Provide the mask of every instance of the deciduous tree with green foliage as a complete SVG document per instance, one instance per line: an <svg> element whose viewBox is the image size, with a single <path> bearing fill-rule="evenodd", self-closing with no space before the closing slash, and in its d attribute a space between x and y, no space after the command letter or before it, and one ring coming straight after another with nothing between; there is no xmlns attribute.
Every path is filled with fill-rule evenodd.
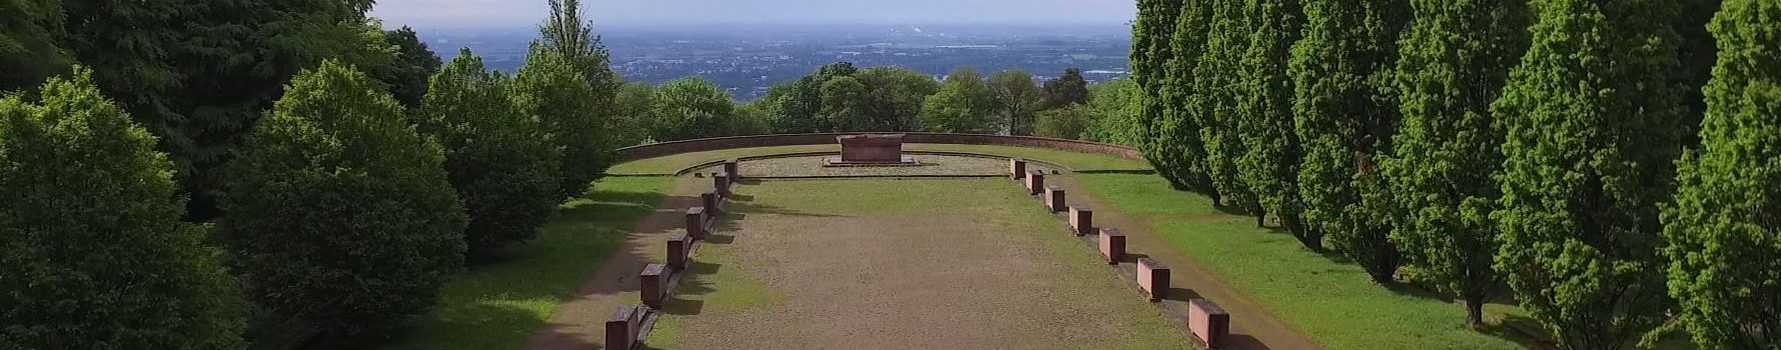
<svg viewBox="0 0 1781 350"><path fill-rule="evenodd" d="M852 76L864 87L864 94L854 101L861 104L850 108L859 112L848 119L836 119L835 124L843 131L920 131L921 127L923 103L927 96L935 94L941 86L929 75L902 67L879 66L862 70Z"/></svg>
<svg viewBox="0 0 1781 350"><path fill-rule="evenodd" d="M626 129L615 129L612 135L619 140L614 142L621 145L636 145L642 143L651 136L649 130L655 121L651 119L653 106L656 92L653 85L641 82L626 83L620 90L615 100L616 111L614 115L626 125Z"/></svg>
<svg viewBox="0 0 1781 350"><path fill-rule="evenodd" d="M1073 105L1066 108L1043 111L1037 114L1037 124L1035 130L1035 136L1065 139L1081 139L1083 133L1087 128L1093 117L1093 110L1086 106L1080 105Z"/></svg>
<svg viewBox="0 0 1781 350"><path fill-rule="evenodd" d="M1087 103L1089 99L1088 83L1082 75L1081 68L1068 68L1060 77L1046 81L1041 87L1045 96L1042 109L1046 110L1066 108L1070 106Z"/></svg>
<svg viewBox="0 0 1781 350"><path fill-rule="evenodd" d="M276 319L289 319L328 335L344 337L376 337L398 326L406 316L423 311L432 303L439 287L464 262L466 217L444 169L441 147L423 138L405 121L403 108L374 80L353 68L331 60L294 78L286 93L248 135L237 159L231 163L220 206L229 214L219 222L232 271L239 275L249 298Z"/></svg>
<svg viewBox="0 0 1781 350"><path fill-rule="evenodd" d="M1526 50L1528 10L1521 0L1414 0L1410 2L1415 19L1407 29L1400 44L1396 80L1402 123L1393 141L1393 151L1379 163L1384 178L1389 182L1396 220L1390 237L1420 280L1453 295L1465 304L1467 325L1475 328L1483 326L1482 307L1502 280L1492 267L1497 249L1498 228L1489 217L1502 188L1492 176L1501 168L1503 135L1490 108L1506 81L1510 70Z"/></svg>
<svg viewBox="0 0 1781 350"><path fill-rule="evenodd" d="M394 97L405 107L411 110L418 108L428 90L429 78L441 68L442 61L418 36L410 27L405 26L398 29L386 32L387 39L398 49L395 61L390 66L373 73L376 77L390 85L389 89Z"/></svg>
<svg viewBox="0 0 1781 350"><path fill-rule="evenodd" d="M1309 229L1325 232L1333 249L1361 265L1375 282L1389 283L1401 260L1398 249L1387 239L1391 229L1388 203L1380 203L1389 196L1372 159L1388 151L1399 120L1393 76L1398 54L1396 43L1403 26L1409 21L1407 3L1401 0L1303 0L1305 19L1304 38L1294 45L1288 69L1293 82L1295 127L1304 155L1298 176L1298 191L1305 204L1304 218Z"/></svg>
<svg viewBox="0 0 1781 350"><path fill-rule="evenodd" d="M1663 322L1667 295L1662 272L1659 204L1672 196L1676 158L1682 147L1681 94L1672 76L1677 64L1675 33L1670 26L1679 10L1675 1L1537 0L1530 50L1511 74L1508 85L1493 108L1505 127L1504 166L1498 178L1504 190L1499 209L1492 216L1502 230L1496 269L1506 275L1522 306L1553 335L1555 342L1568 349L1616 349Z"/></svg>
<svg viewBox="0 0 1781 350"><path fill-rule="evenodd" d="M1781 344L1781 258L1781 194L1781 130L1781 3L1763 0L1730 0L1710 26L1720 47L1719 62L1704 93L1708 98L1699 151L1687 153L1679 163L1676 201L1663 210L1670 295L1680 302L1680 322L1692 335L1695 343L1706 349L1760 349Z"/></svg>
<svg viewBox="0 0 1781 350"><path fill-rule="evenodd" d="M1132 78L1121 78L1090 85L1091 97L1090 108L1093 109L1094 117L1084 134L1084 140L1130 146L1140 145L1141 131L1131 107L1138 92ZM1196 127L1194 136L1198 136Z"/></svg>
<svg viewBox="0 0 1781 350"><path fill-rule="evenodd" d="M769 91L768 98L775 103L773 123L773 130L778 133L799 133L828 132L836 130L831 120L824 112L822 89L832 79L851 76L859 71L850 62L838 62L823 66L816 71L793 82L780 85Z"/></svg>
<svg viewBox="0 0 1781 350"><path fill-rule="evenodd" d="M465 238L470 259L487 258L508 244L523 242L536 236L536 230L547 221L559 203L558 180L561 153L537 118L519 112L507 91L508 78L485 69L481 58L464 48L453 61L432 78L425 100L415 119L419 131L442 144L445 154L445 170L469 217Z"/></svg>
<svg viewBox="0 0 1781 350"><path fill-rule="evenodd" d="M1257 213L1257 226L1262 225L1260 203L1243 181L1237 165L1237 160L1245 154L1247 148L1238 129L1240 117L1236 113L1239 98L1244 92L1236 87L1243 78L1238 74L1246 48L1249 44L1249 24L1244 15L1244 0L1208 0L1206 7L1211 13L1204 50L1193 68L1194 93L1187 98L1187 107L1193 120L1199 125L1206 156L1202 168L1216 191L1218 205L1236 205L1248 212Z"/></svg>
<svg viewBox="0 0 1781 350"><path fill-rule="evenodd" d="M1011 135L1032 135L1035 121L1035 115L1041 106L1044 97L1038 86L1034 83L1032 75L1022 70L1004 70L993 73L987 81L995 102L993 108L1000 115L1006 131Z"/></svg>
<svg viewBox="0 0 1781 350"><path fill-rule="evenodd" d="M540 37L537 44L545 49L556 53L569 63L583 78L589 86L590 93L585 97L593 115L600 123L603 135L630 129L631 125L621 123L622 119L613 113L616 96L623 83L623 78L611 69L610 54L604 46L600 36L594 34L592 21L585 19L585 11L579 0L549 0L550 14L539 27ZM598 139L601 149L615 149L621 146L614 137L603 137ZM599 166L595 171L603 172L606 166Z"/></svg>
<svg viewBox="0 0 1781 350"><path fill-rule="evenodd" d="M1271 214L1306 247L1315 250L1323 250L1322 230L1304 225L1302 217L1303 205L1298 192L1298 169L1302 160L1302 151L1294 127L1292 107L1293 87L1286 70L1292 44L1298 40L1303 17L1297 0L1250 0L1245 2L1245 13L1250 22L1249 42L1239 64L1237 89L1236 126L1246 150L1236 162L1241 178L1260 205L1261 211L1252 214Z"/></svg>
<svg viewBox="0 0 1781 350"><path fill-rule="evenodd" d="M229 349L242 347L242 304L217 259L217 251L203 244L203 230L179 220L184 209L166 156L153 150L155 139L97 89L86 70L80 68L72 79L52 78L41 88L41 103L32 104L15 97L0 98L0 277L0 342L0 348L35 349Z"/></svg>
<svg viewBox="0 0 1781 350"><path fill-rule="evenodd" d="M655 138L662 141L668 141L725 136L731 133L726 129L735 113L731 96L713 83L702 78L688 77L671 81L658 87L652 116L655 121Z"/></svg>
<svg viewBox="0 0 1781 350"><path fill-rule="evenodd" d="M584 194L593 181L598 179L616 158L609 137L596 100L587 97L595 92L571 61L553 51L535 46L526 59L526 63L518 71L510 87L512 98L522 114L539 118L561 151L558 192L560 199L570 199Z"/></svg>
<svg viewBox="0 0 1781 350"><path fill-rule="evenodd" d="M992 116L993 97L981 74L972 67L962 67L947 75L938 92L926 98L923 104L922 115L925 127L930 131L964 133L993 133L996 128L996 122Z"/></svg>

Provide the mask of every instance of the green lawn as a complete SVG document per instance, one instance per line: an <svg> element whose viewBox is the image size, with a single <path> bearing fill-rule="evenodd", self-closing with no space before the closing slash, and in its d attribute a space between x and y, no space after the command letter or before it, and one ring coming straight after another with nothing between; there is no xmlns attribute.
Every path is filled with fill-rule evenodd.
<svg viewBox="0 0 1781 350"><path fill-rule="evenodd" d="M929 144L906 144L904 149L914 151L933 151L962 152L1034 159L1056 163L1077 170L1147 170L1152 169L1146 162L1107 155L1048 149L1027 148L1008 146ZM610 173L629 175L654 174L669 174L682 169L707 162L741 157L806 152L839 151L838 145L805 145L799 146L759 147L688 153L633 161L615 165Z"/></svg>
<svg viewBox="0 0 1781 350"><path fill-rule="evenodd" d="M650 214L674 178L667 177L615 177L601 181L583 198L564 204L557 218L541 230L536 240L512 251L510 259L472 267L446 284L430 312L413 318L404 332L387 347L397 349L516 349L522 347L552 316L559 304L571 298L579 286L620 243L636 221Z"/></svg>
<svg viewBox="0 0 1781 350"><path fill-rule="evenodd" d="M1252 296L1276 314L1330 349L1516 349L1526 347L1499 334L1489 334L1468 330L1463 323L1464 311L1456 305L1411 287L1388 287L1372 283L1361 267L1303 249L1291 236L1254 227L1253 218L1223 214L1210 206L1207 197L1192 193L1172 190L1165 180L1153 175L1080 174L1075 177L1092 193L1118 210L1144 220L1152 231ZM1498 311L1508 306L1494 305Z"/></svg>

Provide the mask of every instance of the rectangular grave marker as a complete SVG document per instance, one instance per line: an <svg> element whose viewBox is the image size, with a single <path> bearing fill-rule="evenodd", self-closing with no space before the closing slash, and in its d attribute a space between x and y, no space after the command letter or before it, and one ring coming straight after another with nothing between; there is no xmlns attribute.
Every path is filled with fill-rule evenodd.
<svg viewBox="0 0 1781 350"><path fill-rule="evenodd" d="M726 197L732 195L731 188L732 185L730 177L724 174L718 174L713 176L714 186L714 190L719 194Z"/></svg>
<svg viewBox="0 0 1781 350"><path fill-rule="evenodd" d="M731 159L727 160L723 163L723 173L729 176L733 179L740 179L739 168L739 161L736 159Z"/></svg>
<svg viewBox="0 0 1781 350"><path fill-rule="evenodd" d="M1138 260L1138 281L1141 288L1146 291L1151 301L1156 301L1166 298L1167 291L1170 287L1170 269L1150 258L1142 258Z"/></svg>
<svg viewBox="0 0 1781 350"><path fill-rule="evenodd" d="M1010 161L1010 175L1013 180L1023 180L1025 177L1027 172L1026 167L1027 163L1024 159L1016 158L1012 158Z"/></svg>
<svg viewBox="0 0 1781 350"><path fill-rule="evenodd" d="M670 237L667 245L668 265L675 271L685 271L689 263L692 249L694 241L686 234L677 234Z"/></svg>
<svg viewBox="0 0 1781 350"><path fill-rule="evenodd" d="M708 191L701 194L702 203L708 214L713 215L722 213L722 198L716 190Z"/></svg>
<svg viewBox="0 0 1781 350"><path fill-rule="evenodd" d="M685 213L685 222L687 234L692 238L696 240L701 240L705 238L707 234L706 230L705 207L694 207L688 209Z"/></svg>
<svg viewBox="0 0 1781 350"><path fill-rule="evenodd" d="M1070 206L1069 221L1072 229L1076 236L1084 236L1094 232L1093 221L1093 213L1090 208L1079 206Z"/></svg>
<svg viewBox="0 0 1781 350"><path fill-rule="evenodd" d="M606 349L628 350L633 348L637 341L638 329L646 311L635 305L625 305L619 307L608 319L605 323L606 343Z"/></svg>
<svg viewBox="0 0 1781 350"><path fill-rule="evenodd" d="M1044 178L1044 172L1037 170L1033 170L1028 172L1027 181L1027 186L1030 195L1040 195L1045 187Z"/></svg>
<svg viewBox="0 0 1781 350"><path fill-rule="evenodd" d="M1188 321L1191 332L1210 349L1218 349L1224 347L1229 337L1229 331L1230 315L1214 303L1205 299L1194 299L1190 301Z"/></svg>
<svg viewBox="0 0 1781 350"><path fill-rule="evenodd" d="M1109 265L1116 265L1125 256L1126 240L1126 236L1118 230L1113 228L1101 228L1099 236L1099 242L1100 250Z"/></svg>
<svg viewBox="0 0 1781 350"><path fill-rule="evenodd" d="M662 309L665 300L668 294L667 285L669 276L669 272L664 264L648 264L640 273L640 291L642 303L654 309Z"/></svg>
<svg viewBox="0 0 1781 350"><path fill-rule="evenodd" d="M1058 186L1048 186L1047 189L1045 198L1046 206L1050 212L1056 213L1065 210L1066 202L1065 192L1064 189Z"/></svg>

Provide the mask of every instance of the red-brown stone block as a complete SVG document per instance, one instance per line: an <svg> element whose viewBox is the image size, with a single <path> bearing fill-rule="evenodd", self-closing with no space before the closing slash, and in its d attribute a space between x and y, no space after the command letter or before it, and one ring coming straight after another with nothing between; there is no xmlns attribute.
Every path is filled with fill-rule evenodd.
<svg viewBox="0 0 1781 350"><path fill-rule="evenodd" d="M685 222L687 234L692 238L696 240L702 240L707 236L705 207L694 207L688 209L685 213Z"/></svg>
<svg viewBox="0 0 1781 350"><path fill-rule="evenodd" d="M714 215L722 213L722 198L716 190L711 191L707 191L701 194L702 205L706 210L708 215Z"/></svg>
<svg viewBox="0 0 1781 350"><path fill-rule="evenodd" d="M1037 170L1033 170L1028 172L1026 184L1030 195L1040 195L1046 186L1044 180L1045 174L1041 171Z"/></svg>
<svg viewBox="0 0 1781 350"><path fill-rule="evenodd" d="M1109 265L1115 265L1123 258L1126 252L1126 236L1118 230L1113 228L1101 228L1099 235L1099 244L1100 250Z"/></svg>
<svg viewBox="0 0 1781 350"><path fill-rule="evenodd" d="M722 196L728 196L732 194L731 189L732 184L730 176L721 173L714 175L713 180L714 190Z"/></svg>
<svg viewBox="0 0 1781 350"><path fill-rule="evenodd" d="M1189 302L1189 313L1188 318L1189 328L1194 335L1210 349L1223 348L1229 337L1230 316L1220 307L1206 299L1194 299Z"/></svg>
<svg viewBox="0 0 1781 350"><path fill-rule="evenodd" d="M1026 167L1027 163L1026 160L1018 158L1012 158L1010 161L1010 175L1012 179L1018 180L1022 180L1025 178L1027 171Z"/></svg>
<svg viewBox="0 0 1781 350"><path fill-rule="evenodd" d="M647 306L654 309L661 309L668 294L667 285L670 275L665 265L661 264L648 264L640 273L640 291L642 303Z"/></svg>
<svg viewBox="0 0 1781 350"><path fill-rule="evenodd" d="M1064 189L1058 186L1048 186L1046 191L1045 202L1049 211L1054 213L1064 211L1066 205L1066 198Z"/></svg>
<svg viewBox="0 0 1781 350"><path fill-rule="evenodd" d="M1166 294L1170 287L1170 269L1150 258L1142 258L1138 260L1138 280L1140 287L1148 294L1150 301L1156 301L1166 298Z"/></svg>
<svg viewBox="0 0 1781 350"><path fill-rule="evenodd" d="M687 234L676 234L669 238L667 246L667 256L668 266L675 271L684 271L688 266L694 242Z"/></svg>
<svg viewBox="0 0 1781 350"><path fill-rule="evenodd" d="M1093 221L1093 213L1090 208L1079 206L1069 206L1069 224L1076 236L1084 236L1094 232Z"/></svg>
<svg viewBox="0 0 1781 350"><path fill-rule="evenodd" d="M848 163L899 163L904 160L901 154L904 134L862 134L837 136L836 141L842 146L841 161Z"/></svg>
<svg viewBox="0 0 1781 350"><path fill-rule="evenodd" d="M621 350L632 349L638 340L638 332L646 311L637 305L625 305L619 307L609 318L605 323L606 349Z"/></svg>

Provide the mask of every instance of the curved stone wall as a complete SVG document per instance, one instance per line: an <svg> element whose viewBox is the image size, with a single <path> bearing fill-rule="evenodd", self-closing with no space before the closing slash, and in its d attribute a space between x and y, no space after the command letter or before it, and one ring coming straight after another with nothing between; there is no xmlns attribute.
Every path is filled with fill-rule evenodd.
<svg viewBox="0 0 1781 350"><path fill-rule="evenodd" d="M618 150L619 160L624 161L651 158L684 153L741 148L781 146L837 144L836 136L864 134L899 134L895 133L814 133L810 134L785 134L746 136L699 139L668 142L623 148ZM1106 154L1131 159L1143 160L1142 155L1135 149L1123 146L1074 140L1033 137L972 134L932 133L912 133L905 133L904 143L987 145L996 145L1054 149L1071 151Z"/></svg>

